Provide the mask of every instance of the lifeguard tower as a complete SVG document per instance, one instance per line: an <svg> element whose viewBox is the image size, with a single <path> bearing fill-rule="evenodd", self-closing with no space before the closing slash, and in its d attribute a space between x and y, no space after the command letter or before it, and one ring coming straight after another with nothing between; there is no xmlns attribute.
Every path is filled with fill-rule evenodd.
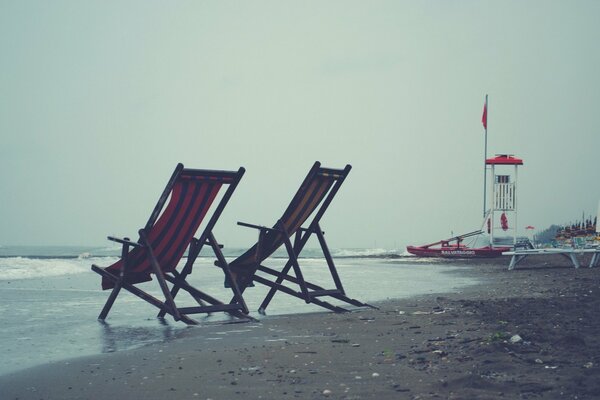
<svg viewBox="0 0 600 400"><path fill-rule="evenodd" d="M504 247L515 247L517 243L517 187L518 167L523 165L523 160L511 155L501 154L491 158L486 159L486 166L491 166L490 170L492 186L490 196L486 200L490 206L487 218L487 231L490 237L490 244L493 248Z"/></svg>

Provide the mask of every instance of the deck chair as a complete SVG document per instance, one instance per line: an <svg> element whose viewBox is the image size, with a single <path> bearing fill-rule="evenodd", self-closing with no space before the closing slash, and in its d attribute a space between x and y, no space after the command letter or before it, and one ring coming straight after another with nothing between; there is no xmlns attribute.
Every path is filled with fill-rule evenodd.
<svg viewBox="0 0 600 400"><path fill-rule="evenodd" d="M232 285L233 300L227 304L193 287L185 279L192 271L193 265L203 246L208 244L218 259L226 277L232 276L230 270L212 230L245 171L242 167L237 171L221 171L186 169L182 164L178 164L150 217L145 227L139 231L139 240L135 242L125 238L108 237L107 239L122 244L121 259L107 268L101 268L94 264L91 269L102 276L102 290L113 289L98 318L103 321L107 316L119 292L123 288L160 309L159 318L169 314L176 320L191 324L198 323L187 314L223 311L242 318L247 317L248 309L236 284ZM162 301L137 287L136 284L152 280L152 274L156 279L166 300ZM186 291L199 305L192 307L177 307L174 298L180 290ZM228 186L200 235L196 239L194 236L208 213L214 200L223 186ZM188 249L187 261L181 271L177 271L176 267Z"/></svg>
<svg viewBox="0 0 600 400"><path fill-rule="evenodd" d="M317 161L313 166L282 216L272 228L239 222L238 225L259 230L258 242L229 265L235 279L232 283L226 280L225 285L238 285L242 292L254 282L269 286L270 290L260 306L259 312L263 314L276 292L280 291L336 312L343 312L348 310L321 300L322 297L329 296L358 307L373 307L368 304L347 297L325 240L324 234L319 224L322 217L351 169L349 164L343 170L322 168ZM316 236L322 250L336 289L327 289L306 281L303 275L298 258L307 242L312 235ZM288 259L284 267L279 271L264 265L267 258L283 245L287 253ZM313 218L306 229L301 227L313 213ZM266 274L272 281L256 272ZM296 290L289 286L290 282L295 285ZM292 268L295 276L288 274ZM284 285L284 280L288 285Z"/></svg>

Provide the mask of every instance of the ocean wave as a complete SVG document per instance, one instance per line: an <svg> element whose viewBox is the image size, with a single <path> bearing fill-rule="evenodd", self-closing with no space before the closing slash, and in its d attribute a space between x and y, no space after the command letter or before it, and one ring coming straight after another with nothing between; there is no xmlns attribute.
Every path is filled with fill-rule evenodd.
<svg viewBox="0 0 600 400"><path fill-rule="evenodd" d="M101 248L64 248L50 249L46 248L40 249L20 248L16 249L25 254L0 254L0 281L27 279L87 273L91 264L105 266L112 265L119 257L113 246ZM354 248L352 249L332 249L331 252L334 259L368 258L376 259L409 259L418 263L420 259L404 251L379 248ZM306 260L322 260L324 256L321 248L306 248L299 254L299 258ZM243 253L245 249L232 248L224 255L229 259L233 259ZM287 259L288 255L284 250L280 249L270 257L276 259ZM214 258L213 254L205 253L198 258Z"/></svg>
<svg viewBox="0 0 600 400"><path fill-rule="evenodd" d="M84 260L75 258L71 259L61 258L37 258L15 257L0 258L0 280L14 280L38 278L55 276L79 274L89 272L89 267L93 260L89 258ZM102 264L106 263L107 258L102 258Z"/></svg>
<svg viewBox="0 0 600 400"><path fill-rule="evenodd" d="M375 248L367 249L361 248L363 249L337 249L332 251L332 257L349 258L392 258L399 257L400 255L397 250L393 250L380 248Z"/></svg>

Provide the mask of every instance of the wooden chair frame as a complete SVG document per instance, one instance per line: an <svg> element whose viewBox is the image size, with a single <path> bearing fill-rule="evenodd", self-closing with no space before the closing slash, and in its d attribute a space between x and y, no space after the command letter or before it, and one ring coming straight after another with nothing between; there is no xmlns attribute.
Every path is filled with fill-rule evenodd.
<svg viewBox="0 0 600 400"><path fill-rule="evenodd" d="M331 176L335 181L323 200L314 217L307 228L301 227L294 232L288 232L281 219L271 228L242 222L238 222L238 225L258 230L259 236L256 246L256 259L260 261L255 266L253 271L249 272L232 268L242 292L254 282L271 287L259 308L259 313L264 314L267 307L276 293L280 291L303 300L307 303L315 304L335 312L347 312L347 309L334 305L320 299L322 297L328 296L357 307L376 307L349 297L346 294L325 239L324 234L319 224L322 217L351 169L349 164L342 170L321 168L320 163L316 162L311 169L300 187L299 192L306 188L316 175ZM335 285L335 289L326 289L308 281L304 278L298 258L312 234L316 235ZM268 232L277 232L283 235L283 242L288 256L288 260L280 272L262 264L270 254L263 254L263 242ZM283 284L285 280L299 286L299 291ZM271 280L256 274L257 270L276 279ZM296 206L293 199L286 212L293 210ZM294 276L288 273L293 269Z"/></svg>
<svg viewBox="0 0 600 400"><path fill-rule="evenodd" d="M227 279L233 280L230 268L212 231L222 212L233 193L245 171L242 167L237 172L224 171L196 170L184 169L183 164L178 164L150 217L145 227L139 231L139 242L134 242L126 238L107 237L109 240L122 244L121 257L123 261L118 275L92 264L92 270L115 284L100 314L98 319L105 320L117 296L122 288L160 309L158 317L162 318L168 313L177 321L182 321L188 324L198 324L187 314L204 313L211 313L217 311L223 311L240 318L251 319L248 315L248 310L240 289L235 282L231 289L234 293L233 300L228 304L220 301L204 292L193 287L186 280L187 276L192 273L193 265L204 245L209 245L218 259ZM206 174L217 177L230 178L230 182L223 182L229 186L199 237L192 239L189 245L187 261L181 272L174 270L166 272L160 266L153 249L148 240L148 233L156 222L175 184L183 172L193 175ZM126 281L131 266L128 259L130 248L145 248L152 270L166 300L162 301ZM177 307L174 298L181 289L188 292L199 305L194 307ZM170 290L167 281L171 284Z"/></svg>

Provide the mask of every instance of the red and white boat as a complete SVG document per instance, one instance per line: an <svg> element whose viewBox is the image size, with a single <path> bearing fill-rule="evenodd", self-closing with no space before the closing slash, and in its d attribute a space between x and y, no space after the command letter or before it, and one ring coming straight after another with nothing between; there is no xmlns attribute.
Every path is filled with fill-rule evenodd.
<svg viewBox="0 0 600 400"><path fill-rule="evenodd" d="M407 246L407 251L410 253L420 257L464 258L489 258L501 256L503 251L510 251L512 247L492 247L491 245L482 247L469 247L461 243L465 238L479 235L483 233L482 231L475 231L469 233L429 244L420 246Z"/></svg>

